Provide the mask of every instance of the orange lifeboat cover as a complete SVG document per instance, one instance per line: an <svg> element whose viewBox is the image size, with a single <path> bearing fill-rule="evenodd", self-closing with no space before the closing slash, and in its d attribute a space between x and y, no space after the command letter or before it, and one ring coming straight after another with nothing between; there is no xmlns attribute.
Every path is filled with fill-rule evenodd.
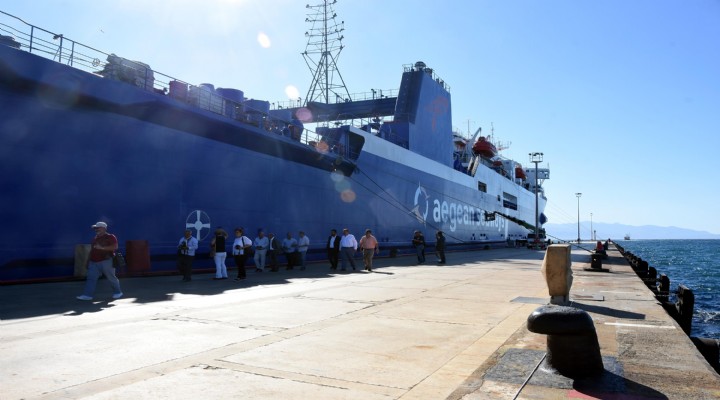
<svg viewBox="0 0 720 400"><path fill-rule="evenodd" d="M473 150L474 154L489 158L493 157L497 155L497 150L495 146L490 142L486 140L486 138L481 136L476 142L473 146Z"/></svg>

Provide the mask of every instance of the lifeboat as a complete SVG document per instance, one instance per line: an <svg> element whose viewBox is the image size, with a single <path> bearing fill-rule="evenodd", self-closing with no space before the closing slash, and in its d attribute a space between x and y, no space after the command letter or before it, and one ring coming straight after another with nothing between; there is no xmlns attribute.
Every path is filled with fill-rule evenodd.
<svg viewBox="0 0 720 400"><path fill-rule="evenodd" d="M475 155L479 155L486 158L491 158L497 156L497 150L496 146L489 141L484 137L481 136L476 142L473 146L473 152Z"/></svg>
<svg viewBox="0 0 720 400"><path fill-rule="evenodd" d="M526 179L526 175L521 165L519 164L517 164L515 168L515 174L516 178L524 180Z"/></svg>

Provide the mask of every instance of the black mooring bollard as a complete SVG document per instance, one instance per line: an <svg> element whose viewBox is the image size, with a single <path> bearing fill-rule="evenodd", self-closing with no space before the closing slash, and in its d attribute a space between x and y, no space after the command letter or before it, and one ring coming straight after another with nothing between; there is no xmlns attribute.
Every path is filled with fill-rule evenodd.
<svg viewBox="0 0 720 400"><path fill-rule="evenodd" d="M694 294L692 290L683 285L679 285L677 293L677 299L675 306L678 315L676 320L686 334L690 335L692 324L692 319L694 311Z"/></svg>
<svg viewBox="0 0 720 400"><path fill-rule="evenodd" d="M692 337L690 338L700 352L711 366L716 372L720 373L720 342L716 339L708 338L704 338Z"/></svg>
<svg viewBox="0 0 720 400"><path fill-rule="evenodd" d="M647 261L640 259L638 259L638 261L635 267L633 268L637 275L642 279L646 278L648 273L649 267L649 265Z"/></svg>
<svg viewBox="0 0 720 400"><path fill-rule="evenodd" d="M658 290L657 289L657 272L656 268L650 266L649 268L648 266L648 271L646 276L643 280L648 288L654 291Z"/></svg>
<svg viewBox="0 0 720 400"><path fill-rule="evenodd" d="M538 308L528 317L527 324L528 331L547 335L547 363L561 374L573 378L578 378L601 374L604 370L598 340L593 321L587 312L573 307L546 305Z"/></svg>
<svg viewBox="0 0 720 400"><path fill-rule="evenodd" d="M667 301L669 296L670 286L670 281L666 274L661 274L658 283L658 294L656 297L660 300Z"/></svg>

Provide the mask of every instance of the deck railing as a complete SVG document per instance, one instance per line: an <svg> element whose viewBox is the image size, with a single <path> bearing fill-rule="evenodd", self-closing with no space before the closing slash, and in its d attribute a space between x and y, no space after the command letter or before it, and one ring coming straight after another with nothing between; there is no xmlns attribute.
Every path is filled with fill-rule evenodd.
<svg viewBox="0 0 720 400"><path fill-rule="evenodd" d="M176 78L151 69L148 65L141 62L125 59L83 44L66 37L62 34L52 32L29 23L20 18L0 10L0 44L19 49L98 76L109 77L132 84L142 89L171 97L200 108L262 128L270 132L281 133L283 125L290 125L292 121L271 114L263 109L257 109L247 102L223 97L201 85L193 85ZM374 90L353 95L352 101L377 99L397 96L397 90ZM267 103L267 110L278 110L302 106L302 100L293 101ZM312 130L305 128L300 142L310 144L321 142L321 137ZM361 118L356 119L349 116L345 122L355 126L368 125L371 121ZM182 88L182 95L176 94L178 88ZM330 120L323 125L331 125Z"/></svg>

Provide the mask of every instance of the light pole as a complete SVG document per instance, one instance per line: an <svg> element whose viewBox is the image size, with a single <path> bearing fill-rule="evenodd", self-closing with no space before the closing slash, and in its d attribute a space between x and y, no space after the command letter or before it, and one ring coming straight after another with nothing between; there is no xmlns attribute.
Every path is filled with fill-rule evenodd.
<svg viewBox="0 0 720 400"><path fill-rule="evenodd" d="M594 241L595 239L595 237L593 233L593 224L592 219L593 213L590 213L590 221L591 241Z"/></svg>
<svg viewBox="0 0 720 400"><path fill-rule="evenodd" d="M577 243L580 243L581 239L580 232L580 198L582 194L583 193L575 193L576 197L577 195L578 203L578 232Z"/></svg>
<svg viewBox="0 0 720 400"><path fill-rule="evenodd" d="M535 245L537 245L539 241L539 211L538 188L538 163L543 162L543 153L539 152L535 152L533 153L529 153L530 161L535 164L535 177L534 181L535 203Z"/></svg>

